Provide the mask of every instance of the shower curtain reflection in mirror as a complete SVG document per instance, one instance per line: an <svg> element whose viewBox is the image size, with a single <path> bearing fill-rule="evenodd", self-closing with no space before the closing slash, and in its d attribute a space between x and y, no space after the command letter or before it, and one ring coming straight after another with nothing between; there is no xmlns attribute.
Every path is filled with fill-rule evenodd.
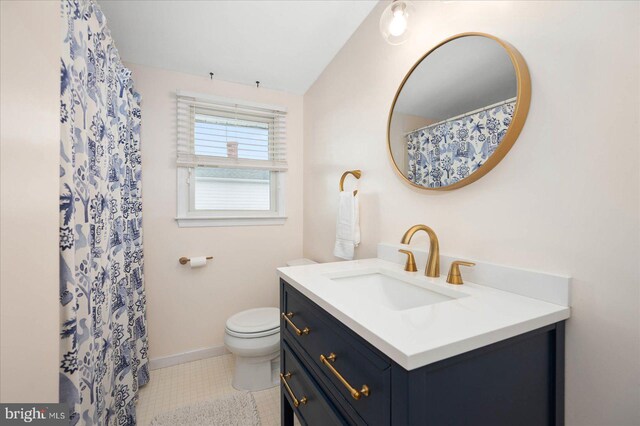
<svg viewBox="0 0 640 426"><path fill-rule="evenodd" d="M429 125L406 134L408 166L407 177L411 182L426 187L433 188L451 185L465 178L482 166L497 148L504 137L511 122L516 102L514 98L441 122Z"/></svg>

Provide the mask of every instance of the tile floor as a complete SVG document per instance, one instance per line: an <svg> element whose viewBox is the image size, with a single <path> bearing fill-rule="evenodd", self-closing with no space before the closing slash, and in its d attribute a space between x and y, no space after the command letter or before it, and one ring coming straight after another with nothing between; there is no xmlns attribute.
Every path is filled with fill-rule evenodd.
<svg viewBox="0 0 640 426"><path fill-rule="evenodd" d="M238 392L231 385L234 363L233 355L229 354L151 371L151 378L149 383L140 390L137 412L138 425L146 426L157 414L197 402L218 397L226 394ZM280 397L279 386L263 391L253 392L257 405L261 421L263 426L275 426L280 425Z"/></svg>

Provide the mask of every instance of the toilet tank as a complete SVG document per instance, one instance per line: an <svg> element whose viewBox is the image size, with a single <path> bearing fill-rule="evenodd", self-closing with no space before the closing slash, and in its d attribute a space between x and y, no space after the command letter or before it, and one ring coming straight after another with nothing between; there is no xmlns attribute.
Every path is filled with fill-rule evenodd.
<svg viewBox="0 0 640 426"><path fill-rule="evenodd" d="M291 260L286 262L287 267L288 266L297 266L314 264L318 263L314 261L306 258L301 258L299 259Z"/></svg>

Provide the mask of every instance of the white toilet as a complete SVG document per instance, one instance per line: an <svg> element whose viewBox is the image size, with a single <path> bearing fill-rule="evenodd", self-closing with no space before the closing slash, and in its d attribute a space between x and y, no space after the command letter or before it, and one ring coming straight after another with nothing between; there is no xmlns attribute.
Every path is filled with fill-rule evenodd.
<svg viewBox="0 0 640 426"><path fill-rule="evenodd" d="M238 390L257 391L277 386L279 381L280 329L280 313L278 308L270 307L245 310L232 316L226 321L224 341L228 350L235 355L235 370L231 386ZM316 263L308 259L297 259L286 263L288 267Z"/></svg>

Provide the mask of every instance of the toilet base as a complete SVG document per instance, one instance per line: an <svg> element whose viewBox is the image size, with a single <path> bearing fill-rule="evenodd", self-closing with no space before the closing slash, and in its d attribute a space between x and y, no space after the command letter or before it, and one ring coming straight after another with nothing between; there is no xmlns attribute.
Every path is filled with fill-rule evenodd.
<svg viewBox="0 0 640 426"><path fill-rule="evenodd" d="M249 357L235 356L235 369L232 384L234 389L246 391L258 391L268 389L277 386L279 382L279 351L260 357Z"/></svg>

